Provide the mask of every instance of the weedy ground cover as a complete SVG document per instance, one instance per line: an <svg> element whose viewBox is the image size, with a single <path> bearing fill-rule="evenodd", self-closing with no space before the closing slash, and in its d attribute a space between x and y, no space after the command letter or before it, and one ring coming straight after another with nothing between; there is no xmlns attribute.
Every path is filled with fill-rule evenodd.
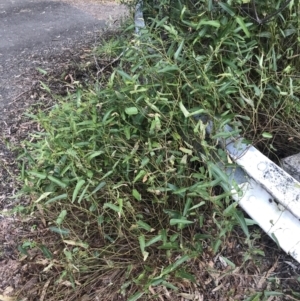
<svg viewBox="0 0 300 301"><path fill-rule="evenodd" d="M30 210L42 220L52 243L42 240L20 246L20 252L26 254L29 249L37 248L43 257L41 276L41 290L47 300L113 300L120 297L129 300L161 300L165 298L196 300L294 300L299 296L297 272L285 280L277 278L274 272L280 265L275 254L281 251L267 239L268 247L261 242L266 238L231 200L230 194L222 189L229 180L217 162L222 161L228 166L234 166L227 154L218 147L218 141L232 135L223 131L224 125L232 125L235 134L241 133L266 153L276 158L294 151L299 147L299 54L298 3L291 2L287 8L262 25L254 21L248 9L239 3L198 1L170 5L169 0L157 5L154 0L146 12L147 27L140 30L140 35L133 35L134 25L127 23L122 32L95 50L90 60L96 61L96 69L86 82L71 79L72 89L65 95L52 95L56 100L55 106L26 115L38 125L37 129L23 145L19 158L21 169L20 179L25 183L21 194L31 198ZM214 129L211 135L206 134L206 123L199 115L214 121ZM98 63L109 57L109 63L100 68ZM258 6L259 11L265 12L268 6ZM46 83L41 83L43 88L52 94Z"/></svg>

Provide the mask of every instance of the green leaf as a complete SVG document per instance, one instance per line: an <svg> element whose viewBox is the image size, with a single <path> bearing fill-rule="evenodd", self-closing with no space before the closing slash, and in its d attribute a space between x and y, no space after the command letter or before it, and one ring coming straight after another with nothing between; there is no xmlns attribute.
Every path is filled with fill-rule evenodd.
<svg viewBox="0 0 300 301"><path fill-rule="evenodd" d="M138 113L138 109L135 107L129 107L125 109L125 113L128 115L137 115Z"/></svg>
<svg viewBox="0 0 300 301"><path fill-rule="evenodd" d="M253 100L244 96L240 88L239 92L240 92L241 99L242 97L243 102L245 102L251 106L253 108L254 108L254 104ZM244 106L244 103L243 104Z"/></svg>
<svg viewBox="0 0 300 301"><path fill-rule="evenodd" d="M144 235L140 235L138 239L139 239L140 247L143 257L143 259L145 262L148 257L149 253L145 251L145 239Z"/></svg>
<svg viewBox="0 0 300 301"><path fill-rule="evenodd" d="M141 298L144 294L144 292L139 292L137 293L136 293L133 295L129 297L127 301L135 301Z"/></svg>
<svg viewBox="0 0 300 301"><path fill-rule="evenodd" d="M172 71L178 71L180 70L178 66L174 65L169 65L171 66L167 66L157 71L157 73L168 73Z"/></svg>
<svg viewBox="0 0 300 301"><path fill-rule="evenodd" d="M37 203L46 198L51 194L53 193L51 192L45 192L34 202Z"/></svg>
<svg viewBox="0 0 300 301"><path fill-rule="evenodd" d="M258 292L260 293L256 293L252 296L244 300L247 301L259 301L262 299L260 298L262 295L262 293Z"/></svg>
<svg viewBox="0 0 300 301"><path fill-rule="evenodd" d="M42 87L42 89L46 90L50 95L51 91L49 87L41 81L40 82L40 83Z"/></svg>
<svg viewBox="0 0 300 301"><path fill-rule="evenodd" d="M121 213L122 211L123 210L119 207L111 203L104 203L103 208L104 209L109 208L118 213Z"/></svg>
<svg viewBox="0 0 300 301"><path fill-rule="evenodd" d="M283 296L284 294L285 293L274 291L264 291L264 295L265 297L276 296Z"/></svg>
<svg viewBox="0 0 300 301"><path fill-rule="evenodd" d="M162 280L162 285L165 286L165 287L173 290L176 291L178 290L178 288L169 282L168 282L164 280L163 282Z"/></svg>
<svg viewBox="0 0 300 301"><path fill-rule="evenodd" d="M228 131L220 132L219 132L213 136L212 135L212 139L223 138L225 139L228 138L236 136L240 133L239 132L237 129L236 131L226 132Z"/></svg>
<svg viewBox="0 0 300 301"><path fill-rule="evenodd" d="M89 154L89 156L87 158L89 162L94 158L103 154L104 154L104 151L96 151L91 154Z"/></svg>
<svg viewBox="0 0 300 301"><path fill-rule="evenodd" d="M144 230L152 232L154 230L153 227L152 229L150 225L140 220L137 222L137 224L139 227L140 228L144 229Z"/></svg>
<svg viewBox="0 0 300 301"><path fill-rule="evenodd" d="M105 220L103 215L101 215L97 217L98 226L99 225L101 225Z"/></svg>
<svg viewBox="0 0 300 301"><path fill-rule="evenodd" d="M136 200L141 201L142 197L141 199L141 194L135 189L133 189L132 192L132 194Z"/></svg>
<svg viewBox="0 0 300 301"><path fill-rule="evenodd" d="M147 157L145 157L144 159L143 157L140 168L142 168L149 163L150 159ZM143 174L144 175L146 172Z"/></svg>
<svg viewBox="0 0 300 301"><path fill-rule="evenodd" d="M186 261L192 258L191 257L191 256L186 254L186 255L183 256L177 260L172 264L167 267L161 272L161 276L167 275L168 274L173 271L182 264Z"/></svg>
<svg viewBox="0 0 300 301"><path fill-rule="evenodd" d="M270 139L274 136L273 135L267 132L263 132L262 135L264 138Z"/></svg>
<svg viewBox="0 0 300 301"><path fill-rule="evenodd" d="M169 23L169 25L164 24L163 26L165 30L169 32L170 34L175 36L176 37L178 36L178 32L177 31L173 25Z"/></svg>
<svg viewBox="0 0 300 301"><path fill-rule="evenodd" d="M191 198L187 198L187 200L186 200L183 212L183 216L186 216L190 208L192 201L192 199Z"/></svg>
<svg viewBox="0 0 300 301"><path fill-rule="evenodd" d="M102 181L104 182L100 182L95 189L91 192L89 196L93 195L95 193L101 189L106 185L106 182Z"/></svg>
<svg viewBox="0 0 300 301"><path fill-rule="evenodd" d="M191 155L192 155L193 151L191 149L183 148L185 147L180 147L179 150L186 154Z"/></svg>
<svg viewBox="0 0 300 301"><path fill-rule="evenodd" d="M37 67L36 66L36 70L40 72L41 74L46 75L47 73L47 71L41 68Z"/></svg>
<svg viewBox="0 0 300 301"><path fill-rule="evenodd" d="M265 256L265 254L263 250L257 249L252 249L252 253L255 254L257 254L261 256Z"/></svg>
<svg viewBox="0 0 300 301"><path fill-rule="evenodd" d="M205 205L205 201L201 201L201 202L195 205L188 210L191 211L195 209L204 205Z"/></svg>
<svg viewBox="0 0 300 301"><path fill-rule="evenodd" d="M189 117L190 115L189 111L185 108L184 104L180 101L179 103L179 107L182 112L184 115L184 117Z"/></svg>
<svg viewBox="0 0 300 301"><path fill-rule="evenodd" d="M73 192L72 199L72 203L74 203L81 188L85 183L85 180L82 179L78 181L75 188Z"/></svg>
<svg viewBox="0 0 300 301"><path fill-rule="evenodd" d="M177 50L174 55L174 59L177 60L179 56L180 55L185 41L184 42L184 38L179 45L178 49Z"/></svg>
<svg viewBox="0 0 300 301"><path fill-rule="evenodd" d="M226 262L230 267L235 268L236 267L234 263L225 257L221 256L219 257Z"/></svg>
<svg viewBox="0 0 300 301"><path fill-rule="evenodd" d="M118 73L125 79L130 80L128 81L133 81L133 78L125 72L122 70L117 70Z"/></svg>
<svg viewBox="0 0 300 301"><path fill-rule="evenodd" d="M237 210L233 210L233 215L236 219L240 225L243 231L247 237L248 239L250 235L249 232L244 216L242 212Z"/></svg>
<svg viewBox="0 0 300 301"><path fill-rule="evenodd" d="M70 231L66 229L62 229L55 227L49 227L49 229L53 232L63 235L67 235L71 232Z"/></svg>
<svg viewBox="0 0 300 301"><path fill-rule="evenodd" d="M76 246L86 249L90 248L89 247L89 245L88 244L81 241L67 240L63 240L64 243L69 245Z"/></svg>
<svg viewBox="0 0 300 301"><path fill-rule="evenodd" d="M192 256L187 254L183 256L176 261L173 265L173 269L175 269L186 261L192 258Z"/></svg>
<svg viewBox="0 0 300 301"><path fill-rule="evenodd" d="M189 273L184 270L178 270L176 273L176 277L183 279L186 279L192 282L192 283L196 283L196 281L195 276Z"/></svg>
<svg viewBox="0 0 300 301"><path fill-rule="evenodd" d="M280 245L280 244L275 234L276 233L272 233L271 236L272 238L275 242L279 248L281 248Z"/></svg>
<svg viewBox="0 0 300 301"><path fill-rule="evenodd" d="M170 222L171 227L172 225L181 224L185 225L189 224L193 224L195 222L184 219L171 219Z"/></svg>
<svg viewBox="0 0 300 301"><path fill-rule="evenodd" d="M159 108L156 106L150 101L148 100L150 99L146 99L144 100L149 107L154 111L160 114L162 114Z"/></svg>
<svg viewBox="0 0 300 301"><path fill-rule="evenodd" d="M147 172L144 170L140 170L134 179L133 182L134 184L136 182L145 176Z"/></svg>
<svg viewBox="0 0 300 301"><path fill-rule="evenodd" d="M67 184L56 178L50 175L48 175L47 178L52 182L56 184L62 188L66 188L67 186Z"/></svg>
<svg viewBox="0 0 300 301"><path fill-rule="evenodd" d="M245 221L248 227L249 226L258 225L258 222L255 221L251 219L245 218Z"/></svg>
<svg viewBox="0 0 300 301"><path fill-rule="evenodd" d="M235 14L232 10L230 6L227 4L223 2L219 1L218 0L218 5L231 16L234 16Z"/></svg>
<svg viewBox="0 0 300 301"><path fill-rule="evenodd" d="M250 36L250 31L249 33L248 29L245 24L243 20L240 16L237 16L236 19L237 22L241 27L245 34L249 39Z"/></svg>
<svg viewBox="0 0 300 301"><path fill-rule="evenodd" d="M168 242L170 243L165 243L162 245L158 247L158 249L165 250L178 250L179 248L178 243L176 242L172 242L174 243Z"/></svg>
<svg viewBox="0 0 300 301"><path fill-rule="evenodd" d="M57 200L67 199L68 195L69 194L64 193L66 194L62 194L57 196L50 199L46 202L44 203L47 205L54 202L59 201Z"/></svg>
<svg viewBox="0 0 300 301"><path fill-rule="evenodd" d="M51 259L53 258L53 255L52 254L46 246L42 245L41 244L40 248L42 252L46 258Z"/></svg>
<svg viewBox="0 0 300 301"><path fill-rule="evenodd" d="M272 33L270 32L259 32L261 33L257 33L256 36L259 37L271 38L272 37Z"/></svg>
<svg viewBox="0 0 300 301"><path fill-rule="evenodd" d="M138 237L139 242L140 246L141 253L142 252L146 251L145 250L145 245L146 247L145 242L145 237L146 236L142 235Z"/></svg>
<svg viewBox="0 0 300 301"><path fill-rule="evenodd" d="M164 280L164 278L162 277L155 277L154 279L150 279L150 281L148 283L149 286L156 286L161 284Z"/></svg>
<svg viewBox="0 0 300 301"><path fill-rule="evenodd" d="M218 28L220 27L220 22L216 20L203 20L198 24L196 29L199 30L202 25L207 25L212 26Z"/></svg>
<svg viewBox="0 0 300 301"><path fill-rule="evenodd" d="M47 174L45 173L38 172L34 171L28 171L28 174L38 178L41 179L45 179L47 178Z"/></svg>
<svg viewBox="0 0 300 301"><path fill-rule="evenodd" d="M145 247L148 247L153 244L157 242L162 240L162 236L160 235L158 235L154 237L147 242L145 243Z"/></svg>
<svg viewBox="0 0 300 301"><path fill-rule="evenodd" d="M215 178L220 180L222 182L222 186L224 186L228 191L229 189L229 192L231 187L227 184L229 183L228 176L218 165L211 162L208 162L207 164L209 168L209 170Z"/></svg>
<svg viewBox="0 0 300 301"><path fill-rule="evenodd" d="M219 239L217 239L213 245L213 251L215 255L218 251L222 243L223 242Z"/></svg>
<svg viewBox="0 0 300 301"><path fill-rule="evenodd" d="M62 210L58 217L56 221L57 224L60 225L62 224L67 214L67 211L66 210Z"/></svg>
<svg viewBox="0 0 300 301"><path fill-rule="evenodd" d="M113 174L114 170L111 170L107 172L100 180L102 180L108 177L112 174ZM103 187L102 185L101 189Z"/></svg>
<svg viewBox="0 0 300 301"><path fill-rule="evenodd" d="M25 255L28 256L29 255L26 249L24 248L23 248L20 244L17 248L20 253Z"/></svg>
<svg viewBox="0 0 300 301"><path fill-rule="evenodd" d="M78 200L79 205L84 197L85 197L86 193L87 190L90 184L88 184L84 189L78 199Z"/></svg>

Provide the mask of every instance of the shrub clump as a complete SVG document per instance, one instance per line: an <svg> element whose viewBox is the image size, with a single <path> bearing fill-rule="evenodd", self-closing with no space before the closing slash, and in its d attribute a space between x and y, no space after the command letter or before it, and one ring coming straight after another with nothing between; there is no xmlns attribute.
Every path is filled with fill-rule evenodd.
<svg viewBox="0 0 300 301"><path fill-rule="evenodd" d="M253 141L258 139L270 150L275 149L276 141L262 140L261 133L267 131L272 138L273 129L269 125L285 121L286 129L297 126L296 117L300 109L297 72L299 65L297 8L294 3L263 24L253 20L251 9L237 1L175 1L161 1L158 7L155 1L146 1L145 10L148 26L140 30L140 34L124 40L117 38L110 44L117 49L117 65L93 86L83 87L79 85L77 91L63 98L50 111L41 111L32 117L43 130L33 134L34 141L25 143L22 156L24 192L33 196L33 207L42 206L50 230L61 237L54 247L43 251L49 256L57 248L55 257L63 262L57 267L60 282L67 279L73 287L81 283L80 290L87 291L99 286L104 276L115 270L122 284L113 288L125 297L133 294L132 300L136 300L156 285L176 290L179 283L185 280L191 288L199 279L193 264L224 250L221 245L226 243L238 223L249 249L241 256L244 263L251 259L253 254L263 255L262 251L256 249L248 229L247 220L231 201L230 194L223 189L229 180L217 162L222 161L234 167L227 154L217 147L219 140L230 135L222 129L229 123L237 133L242 132ZM214 120L214 129L210 136L206 134L207 120ZM256 8L263 12L268 6L262 5ZM99 47L97 55L106 55ZM231 267L236 264L225 258Z"/></svg>

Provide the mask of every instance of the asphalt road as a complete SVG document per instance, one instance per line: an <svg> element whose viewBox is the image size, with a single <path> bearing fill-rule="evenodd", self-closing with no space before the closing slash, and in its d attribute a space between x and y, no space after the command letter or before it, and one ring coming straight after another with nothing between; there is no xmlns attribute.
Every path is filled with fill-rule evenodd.
<svg viewBox="0 0 300 301"><path fill-rule="evenodd" d="M0 119L1 117L1 112L10 101L15 96L22 90L22 85L15 83L19 79L26 68L31 64L30 59L31 54L37 54L41 53L46 49L59 49L69 41L73 41L80 38L88 31L94 31L99 29L105 27L105 20L99 20L81 10L62 1L32 0L0 0Z"/></svg>

